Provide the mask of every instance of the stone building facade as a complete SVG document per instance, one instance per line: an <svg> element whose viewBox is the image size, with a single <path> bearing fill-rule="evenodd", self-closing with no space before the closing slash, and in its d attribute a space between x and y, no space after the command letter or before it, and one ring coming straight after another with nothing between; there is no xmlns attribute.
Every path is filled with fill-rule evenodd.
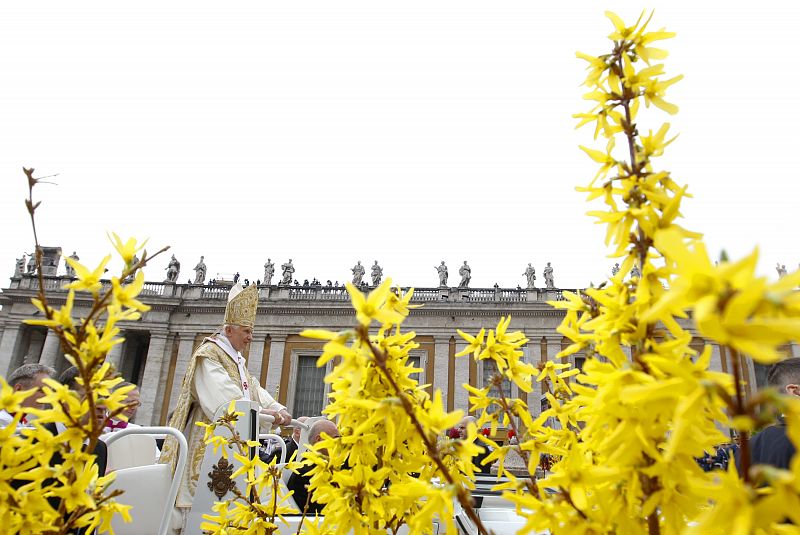
<svg viewBox="0 0 800 535"><path fill-rule="evenodd" d="M419 381L441 391L449 409L468 409L468 395L461 385L467 383L481 387L491 372L467 357L454 358L465 345L455 329L476 333L481 327L494 328L500 316L512 314L511 330L522 330L529 340L524 349L526 360L538 363L552 358L569 343L556 330L564 313L549 306L545 301L561 299L561 289L443 288L416 288L412 303L425 306L412 310L403 327L407 331L415 330L420 347L411 354L421 371ZM142 404L136 417L139 424L164 424L175 404L190 357L203 338L221 327L229 286L147 282L139 299L152 307L139 321L120 324L126 342L115 347L108 356L126 379L140 385ZM262 286L252 344L246 350L249 369L265 388L295 415L318 415L324 405L328 388L323 381L326 370L315 367L323 342L301 338L298 333L307 328L339 330L354 326L355 318L345 288L316 286ZM22 363L41 362L62 371L69 365L60 353L58 339L44 328L21 323L37 312L30 301L38 290L39 280L31 275L15 275L0 295L0 374L5 376ZM48 275L43 282L54 307L63 304L67 293L60 288L70 279ZM765 369L747 360L743 367L751 392L764 382ZM508 394L525 398L534 414L539 412L543 398L538 388L527 396L508 385ZM87 314L90 301L87 294L78 293L74 305L75 316ZM714 346L712 368L727 371L727 358ZM584 356L572 355L571 364L581 367ZM695 337L693 348L701 349L704 341ZM798 356L797 347L787 349Z"/></svg>

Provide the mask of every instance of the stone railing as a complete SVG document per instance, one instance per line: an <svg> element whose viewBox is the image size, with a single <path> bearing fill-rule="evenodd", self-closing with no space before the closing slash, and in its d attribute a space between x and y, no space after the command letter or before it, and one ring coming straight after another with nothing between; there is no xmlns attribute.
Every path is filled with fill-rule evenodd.
<svg viewBox="0 0 800 535"><path fill-rule="evenodd" d="M63 290L65 285L71 282L71 279L58 277L47 276L43 276L44 289L47 291ZM28 280L30 285L29 288L33 290L38 290L40 286L38 276L30 276L23 279Z"/></svg>
<svg viewBox="0 0 800 535"><path fill-rule="evenodd" d="M563 300L562 289L546 289L464 288L437 287L439 288L415 288L412 302L423 303L445 302L506 303ZM179 284L168 282L145 282L141 293L142 297L159 298L175 298L187 300L207 300L226 301L231 287L227 285L205 285ZM316 286L259 286L260 300L325 301L347 302L350 298L345 287ZM38 290L39 282L37 277L23 276L12 278L9 289ZM63 276L59 277L47 276L43 278L45 289L49 292L61 292L72 279ZM103 291L110 289L111 281L102 280Z"/></svg>
<svg viewBox="0 0 800 535"><path fill-rule="evenodd" d="M227 298L231 288L227 286L210 285L212 286L202 286L201 294L200 298L204 299L227 300Z"/></svg>

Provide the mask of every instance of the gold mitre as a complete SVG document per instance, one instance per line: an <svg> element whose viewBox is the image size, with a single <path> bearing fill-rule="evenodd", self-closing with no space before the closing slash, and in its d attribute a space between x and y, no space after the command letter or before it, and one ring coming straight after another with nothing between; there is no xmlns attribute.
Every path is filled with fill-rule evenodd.
<svg viewBox="0 0 800 535"><path fill-rule="evenodd" d="M236 325L254 328L255 319L258 303L258 288L254 283L245 288L237 283L230 291L225 311L224 324L231 325Z"/></svg>

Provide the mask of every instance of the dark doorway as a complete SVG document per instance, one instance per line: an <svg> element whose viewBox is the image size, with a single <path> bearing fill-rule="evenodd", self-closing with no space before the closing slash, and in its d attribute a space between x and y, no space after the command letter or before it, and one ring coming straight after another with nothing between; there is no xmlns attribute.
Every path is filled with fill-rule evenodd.
<svg viewBox="0 0 800 535"><path fill-rule="evenodd" d="M125 339L119 370L124 380L140 385L146 362L150 341L150 333L147 331L127 331L124 333Z"/></svg>

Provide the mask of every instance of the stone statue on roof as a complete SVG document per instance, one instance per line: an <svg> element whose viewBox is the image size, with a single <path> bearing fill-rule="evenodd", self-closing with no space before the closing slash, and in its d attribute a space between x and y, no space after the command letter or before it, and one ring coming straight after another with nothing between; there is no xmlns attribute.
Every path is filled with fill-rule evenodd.
<svg viewBox="0 0 800 535"><path fill-rule="evenodd" d="M527 285L527 289L535 289L535 283L536 277L535 273L535 269L530 262L522 275L526 277Z"/></svg>
<svg viewBox="0 0 800 535"><path fill-rule="evenodd" d="M351 270L353 274L352 283L353 285L359 287L362 283L362 279L365 273L365 268L362 266L360 261L357 261L357 264Z"/></svg>
<svg viewBox="0 0 800 535"><path fill-rule="evenodd" d="M439 287L447 287L447 280L449 275L448 272L448 268L443 260L440 265L434 267L437 271L439 279Z"/></svg>
<svg viewBox="0 0 800 535"><path fill-rule="evenodd" d="M207 270L204 261L204 256L201 256L200 260L194 269L195 273L196 273L195 277L194 284L203 284L205 280Z"/></svg>
<svg viewBox="0 0 800 535"><path fill-rule="evenodd" d="M383 273L383 269L378 265L378 261L376 259L371 269L372 286L377 286L380 284Z"/></svg>
<svg viewBox="0 0 800 535"><path fill-rule="evenodd" d="M264 273L264 277L263 284L267 286L271 285L271 281L274 275L275 267L270 258L269 257L267 261L264 265L265 272Z"/></svg>
<svg viewBox="0 0 800 535"><path fill-rule="evenodd" d="M547 266L543 269L543 274L547 290L548 289L553 289L555 288L553 272L553 269L550 262L547 262Z"/></svg>
<svg viewBox="0 0 800 535"><path fill-rule="evenodd" d="M465 260L463 264L459 270L459 275L461 275L461 279L459 283L459 288L467 288L471 279L471 269L466 260Z"/></svg>
<svg viewBox="0 0 800 535"><path fill-rule="evenodd" d="M180 264L177 260L174 254L173 254L167 268L167 278L166 282L176 283L180 272Z"/></svg>
<svg viewBox="0 0 800 535"><path fill-rule="evenodd" d="M280 284L285 285L291 285L293 276L295 269L292 262L292 258L286 263L282 264L282 279Z"/></svg>

